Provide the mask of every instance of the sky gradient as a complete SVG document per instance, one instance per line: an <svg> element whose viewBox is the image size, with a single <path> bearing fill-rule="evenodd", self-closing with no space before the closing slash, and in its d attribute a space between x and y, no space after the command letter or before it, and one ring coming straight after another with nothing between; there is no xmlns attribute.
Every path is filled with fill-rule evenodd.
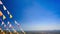
<svg viewBox="0 0 60 34"><path fill-rule="evenodd" d="M60 1L58 0L2 0L4 4L14 17L12 18L15 19L21 24L21 25L23 29L28 31L33 30L60 30Z"/></svg>

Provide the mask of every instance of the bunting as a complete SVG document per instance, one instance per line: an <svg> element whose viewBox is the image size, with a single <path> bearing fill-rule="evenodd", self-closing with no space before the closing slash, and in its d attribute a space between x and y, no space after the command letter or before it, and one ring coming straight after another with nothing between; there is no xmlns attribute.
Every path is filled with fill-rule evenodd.
<svg viewBox="0 0 60 34"><path fill-rule="evenodd" d="M2 22L1 26L2 25L4 25L4 29L5 27L10 33L10 29L9 28L13 29L14 32L17 32L9 21L7 22L7 26L4 22L4 20L8 17L6 16L1 12L3 11L0 11L0 17L3 17L3 20L1 20ZM1 0L0 0L0 4L2 4L4 12L5 10L9 16L10 19L14 17L12 15L3 4ZM21 31L25 34L24 30L19 26L21 26L15 19L14 24L16 24L16 26L18 26ZM2 31L3 33L3 30Z"/></svg>
<svg viewBox="0 0 60 34"><path fill-rule="evenodd" d="M20 24L15 20L14 23L15 21L15 23L24 34L26 34L23 29L22 29Z"/></svg>

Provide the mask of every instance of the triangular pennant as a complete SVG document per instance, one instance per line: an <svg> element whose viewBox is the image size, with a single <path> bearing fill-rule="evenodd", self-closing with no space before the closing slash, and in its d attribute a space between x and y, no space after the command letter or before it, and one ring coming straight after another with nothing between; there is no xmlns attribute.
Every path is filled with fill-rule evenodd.
<svg viewBox="0 0 60 34"><path fill-rule="evenodd" d="M10 18L12 18L13 17L10 13Z"/></svg>
<svg viewBox="0 0 60 34"><path fill-rule="evenodd" d="M15 19L15 24L18 24L16 20Z"/></svg>
<svg viewBox="0 0 60 34"><path fill-rule="evenodd" d="M5 23L4 26L5 27L6 27Z"/></svg>
<svg viewBox="0 0 60 34"><path fill-rule="evenodd" d="M3 14L1 10L0 12L0 16L4 15Z"/></svg>
<svg viewBox="0 0 60 34"><path fill-rule="evenodd" d="M11 26L13 25L9 24L9 28L13 27Z"/></svg>
<svg viewBox="0 0 60 34"><path fill-rule="evenodd" d="M20 24L16 21L15 20L15 24L19 26Z"/></svg>
<svg viewBox="0 0 60 34"><path fill-rule="evenodd" d="M7 10L5 6L3 4L3 9L6 10Z"/></svg>
<svg viewBox="0 0 60 34"><path fill-rule="evenodd" d="M6 18L3 14L3 20L7 19Z"/></svg>
<svg viewBox="0 0 60 34"><path fill-rule="evenodd" d="M1 25L5 25L4 24L3 20Z"/></svg>
<svg viewBox="0 0 60 34"><path fill-rule="evenodd" d="M21 28L20 28L23 33L24 33L24 30Z"/></svg>
<svg viewBox="0 0 60 34"><path fill-rule="evenodd" d="M0 0L0 4L3 4L1 0Z"/></svg>
<svg viewBox="0 0 60 34"><path fill-rule="evenodd" d="M8 21L7 25L9 25L11 23Z"/></svg>
<svg viewBox="0 0 60 34"><path fill-rule="evenodd" d="M10 13L7 9L7 13L9 16Z"/></svg>

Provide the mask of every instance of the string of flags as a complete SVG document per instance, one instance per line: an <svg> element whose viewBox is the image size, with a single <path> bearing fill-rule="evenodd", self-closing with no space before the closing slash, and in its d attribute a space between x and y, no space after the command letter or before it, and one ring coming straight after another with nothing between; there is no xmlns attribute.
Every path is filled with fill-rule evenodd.
<svg viewBox="0 0 60 34"><path fill-rule="evenodd" d="M26 34L19 23L15 20L15 22L14 22L24 34Z"/></svg>
<svg viewBox="0 0 60 34"><path fill-rule="evenodd" d="M0 9L0 17L3 17L3 20L1 20L2 21L2 24L1 25L4 25L4 28L7 28L7 30L9 30L10 33L10 31L9 28L13 29L14 32L17 32L9 21L7 22L7 25L4 22L5 19L7 18L2 12ZM3 5L2 1L0 0L0 5L2 5L3 6L4 11L7 11L8 16L9 15L9 17L11 19L13 18L12 14L7 10L7 8ZM24 30L21 28L21 25L16 20L14 20L14 24L16 24L19 28L25 34ZM9 25L7 26L7 25Z"/></svg>
<svg viewBox="0 0 60 34"><path fill-rule="evenodd" d="M13 17L7 9L0 0L0 4L3 5L3 9L7 11L7 13L11 19ZM6 18L5 14L4 16L1 10L0 12L0 16L3 16L3 20L7 19Z"/></svg>
<svg viewBox="0 0 60 34"><path fill-rule="evenodd" d="M5 29L6 27L6 31L7 29L10 33L10 30L8 29L6 24L1 20L2 22L1 26L2 25Z"/></svg>

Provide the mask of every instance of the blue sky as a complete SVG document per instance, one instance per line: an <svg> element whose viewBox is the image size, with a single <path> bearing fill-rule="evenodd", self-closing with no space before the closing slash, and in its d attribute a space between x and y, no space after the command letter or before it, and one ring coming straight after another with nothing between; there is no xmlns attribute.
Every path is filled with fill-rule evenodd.
<svg viewBox="0 0 60 34"><path fill-rule="evenodd" d="M58 0L2 0L4 4L7 8L12 14L14 16L13 19L16 19L21 25L23 29L28 31L33 30L60 30L60 1Z"/></svg>

